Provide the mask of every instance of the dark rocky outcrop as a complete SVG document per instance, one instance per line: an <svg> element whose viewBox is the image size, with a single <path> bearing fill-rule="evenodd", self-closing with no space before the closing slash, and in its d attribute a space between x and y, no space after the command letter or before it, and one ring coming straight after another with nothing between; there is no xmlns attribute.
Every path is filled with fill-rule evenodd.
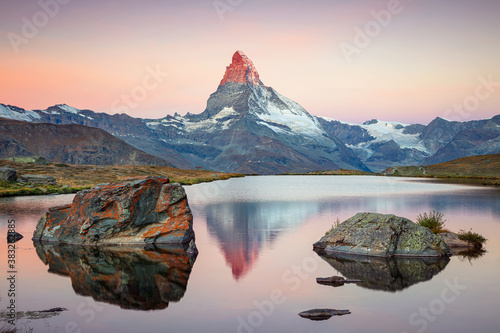
<svg viewBox="0 0 500 333"><path fill-rule="evenodd" d="M335 136L341 140L346 144L352 146L368 142L376 139L368 133L366 129L359 126L358 125L348 124L336 120L326 119L321 117L317 117L318 121L329 135Z"/></svg>
<svg viewBox="0 0 500 333"><path fill-rule="evenodd" d="M321 249L328 253L342 253L358 255L387 257L396 256L419 257L438 257L451 255L450 249L440 238L435 235L427 228L422 227L415 223L405 218L392 215L386 215L374 213L359 213L342 223L314 244L315 248Z"/></svg>
<svg viewBox="0 0 500 333"><path fill-rule="evenodd" d="M184 189L178 184L170 184L168 178L150 177L138 177L126 179L118 183L98 185L91 189L78 192L74 198L72 204L49 208L48 212L40 218L32 239L44 242L83 244L175 244L188 243L194 239L194 232L192 228L192 216Z"/></svg>
<svg viewBox="0 0 500 333"><path fill-rule="evenodd" d="M18 177L17 172L15 169L8 166L4 166L6 167L0 167L0 181L17 181Z"/></svg>
<svg viewBox="0 0 500 333"><path fill-rule="evenodd" d="M477 155L496 154L500 153L500 114L488 120L476 121L461 124L460 129L453 138L444 145L432 156L423 160L421 164L425 165L436 164L464 157Z"/></svg>
<svg viewBox="0 0 500 333"><path fill-rule="evenodd" d="M450 260L448 257L405 258L397 257L384 258L380 257L365 257L357 255L353 255L329 253L318 251L321 258L327 262L337 271L348 279L359 280L363 281L355 284L363 288L392 292L399 291L421 282L427 281L431 279L445 268Z"/></svg>
<svg viewBox="0 0 500 333"><path fill-rule="evenodd" d="M125 309L144 310L156 310L165 309L170 302L178 302L184 296L189 278L196 256L189 255L185 245L168 245L143 247L137 246L104 246L96 247L68 245L57 245L34 243L37 253L42 262L49 267L49 272L71 278L71 283L76 294L84 296L91 296L94 300L120 306Z"/></svg>
<svg viewBox="0 0 500 333"><path fill-rule="evenodd" d="M344 310L326 309L322 308L320 309L313 309L301 312L299 314L301 317L317 321L323 320L327 320L333 316L339 316L348 314L352 313L348 310Z"/></svg>

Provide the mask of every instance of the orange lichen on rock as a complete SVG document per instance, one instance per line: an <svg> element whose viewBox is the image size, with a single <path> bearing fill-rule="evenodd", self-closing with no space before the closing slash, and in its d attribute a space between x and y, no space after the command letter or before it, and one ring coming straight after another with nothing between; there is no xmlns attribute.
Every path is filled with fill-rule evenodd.
<svg viewBox="0 0 500 333"><path fill-rule="evenodd" d="M194 238L194 232L192 228L192 214L189 208L184 189L178 184L170 184L168 178L156 177L139 177L125 179L118 183L98 185L89 190L82 191L77 193L71 205L50 208L46 214L40 218L32 240L62 243L145 243L149 244L154 243L187 243Z"/></svg>

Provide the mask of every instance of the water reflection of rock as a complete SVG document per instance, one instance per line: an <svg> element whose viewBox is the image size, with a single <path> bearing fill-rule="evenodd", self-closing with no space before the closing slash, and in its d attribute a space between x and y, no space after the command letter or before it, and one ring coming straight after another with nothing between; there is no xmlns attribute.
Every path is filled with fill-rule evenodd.
<svg viewBox="0 0 500 333"><path fill-rule="evenodd" d="M178 302L184 295L189 277L195 258L189 258L182 246L168 247L155 247L150 250L139 247L92 247L44 245L35 242L37 254L44 263L49 266L49 272L70 277L74 291L80 295L93 297L94 300L117 305L124 309L147 310L156 310L166 308L170 302Z"/></svg>
<svg viewBox="0 0 500 333"><path fill-rule="evenodd" d="M323 252L317 253L334 268L344 276L349 279L358 279L365 282L356 284L369 289L388 291L393 292L405 289L417 283L429 280L444 269L450 260L448 257L438 258L399 258L395 257L387 258L379 258L347 255L331 254L326 254Z"/></svg>
<svg viewBox="0 0 500 333"><path fill-rule="evenodd" d="M319 204L312 202L230 202L218 204L207 205L205 209L207 224L210 233L216 236L219 241L227 263L231 266L233 277L237 280L244 276L254 265L264 244L271 243L283 232L298 226L310 216L318 212Z"/></svg>

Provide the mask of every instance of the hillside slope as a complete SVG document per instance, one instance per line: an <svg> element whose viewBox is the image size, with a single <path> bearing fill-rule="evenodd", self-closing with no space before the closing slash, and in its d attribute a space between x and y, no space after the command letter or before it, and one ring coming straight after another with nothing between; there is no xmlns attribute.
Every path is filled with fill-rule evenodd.
<svg viewBox="0 0 500 333"><path fill-rule="evenodd" d="M74 164L109 165L148 165L171 166L173 165L160 158L146 153L133 147L125 142L100 129L78 125L59 125L44 123L33 123L14 120L0 119L0 158L19 156L40 156L50 161Z"/></svg>
<svg viewBox="0 0 500 333"><path fill-rule="evenodd" d="M383 171L381 174L388 176L403 176L452 177L479 178L493 178L500 179L500 154L492 154L488 155L472 156L461 158L446 162L432 165L422 166L403 166L391 167Z"/></svg>

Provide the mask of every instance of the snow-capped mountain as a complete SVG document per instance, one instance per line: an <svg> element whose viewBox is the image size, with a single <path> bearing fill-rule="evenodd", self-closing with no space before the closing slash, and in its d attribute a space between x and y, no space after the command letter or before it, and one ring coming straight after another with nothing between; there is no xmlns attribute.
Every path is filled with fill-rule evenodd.
<svg viewBox="0 0 500 333"><path fill-rule="evenodd" d="M156 132L159 138L177 151L181 152L196 165L224 171L236 171L250 173L280 173L290 171L307 171L321 169L351 168L368 170L353 152L334 136L328 135L317 120L298 104L276 92L273 88L265 86L260 79L253 62L240 51L236 51L217 89L208 100L206 109L200 114L188 114L183 117L178 115L157 120L145 120L146 125Z"/></svg>
<svg viewBox="0 0 500 333"><path fill-rule="evenodd" d="M492 139L499 141L500 132L490 123L498 121L498 116L488 120L462 122L450 121L439 117L435 119L428 125L399 123L373 119L361 125L343 122L325 117L318 117L319 121L328 134L336 136L345 143L347 147L353 149L360 159L373 171L381 171L390 166L403 165L424 165L444 162L456 158L475 155L500 153L500 148ZM457 140L464 135L462 131L471 131L470 136L477 137L474 144L462 140L457 146ZM484 127L489 127L488 135L478 134L484 132ZM489 138L483 142L481 138Z"/></svg>
<svg viewBox="0 0 500 333"><path fill-rule="evenodd" d="M375 119L368 121L361 125L343 122L324 117L318 117L324 128L328 130L330 135L337 135L346 143L347 147L353 149L356 153L367 166L374 171L381 171L389 166L400 165L412 165L419 164L425 158L429 156L433 153L424 143L420 137L421 131L426 127L422 125L411 125L402 123L377 120Z"/></svg>
<svg viewBox="0 0 500 333"><path fill-rule="evenodd" d="M427 125L371 120L359 125L322 117L314 117L298 104L263 84L253 62L238 50L233 56L217 89L208 99L206 108L201 114L174 115L159 119L141 119L122 114L97 113L90 110L77 109L65 104L59 104L43 110L27 110L14 106L0 104L0 123L2 118L39 123L68 124L78 124L102 129L145 152L159 157L181 168L200 167L217 171L268 174L291 172L304 172L338 168L380 171L390 166L401 165L419 165L443 162L460 157L475 155L500 153L500 115L488 120L461 122L450 121L439 117Z"/></svg>
<svg viewBox="0 0 500 333"><path fill-rule="evenodd" d="M27 111L21 108L20 108L13 106L9 106L2 104L0 104L0 118L9 119L14 120L27 121L31 122L37 120L35 119L40 119L40 117L38 113L31 111Z"/></svg>

